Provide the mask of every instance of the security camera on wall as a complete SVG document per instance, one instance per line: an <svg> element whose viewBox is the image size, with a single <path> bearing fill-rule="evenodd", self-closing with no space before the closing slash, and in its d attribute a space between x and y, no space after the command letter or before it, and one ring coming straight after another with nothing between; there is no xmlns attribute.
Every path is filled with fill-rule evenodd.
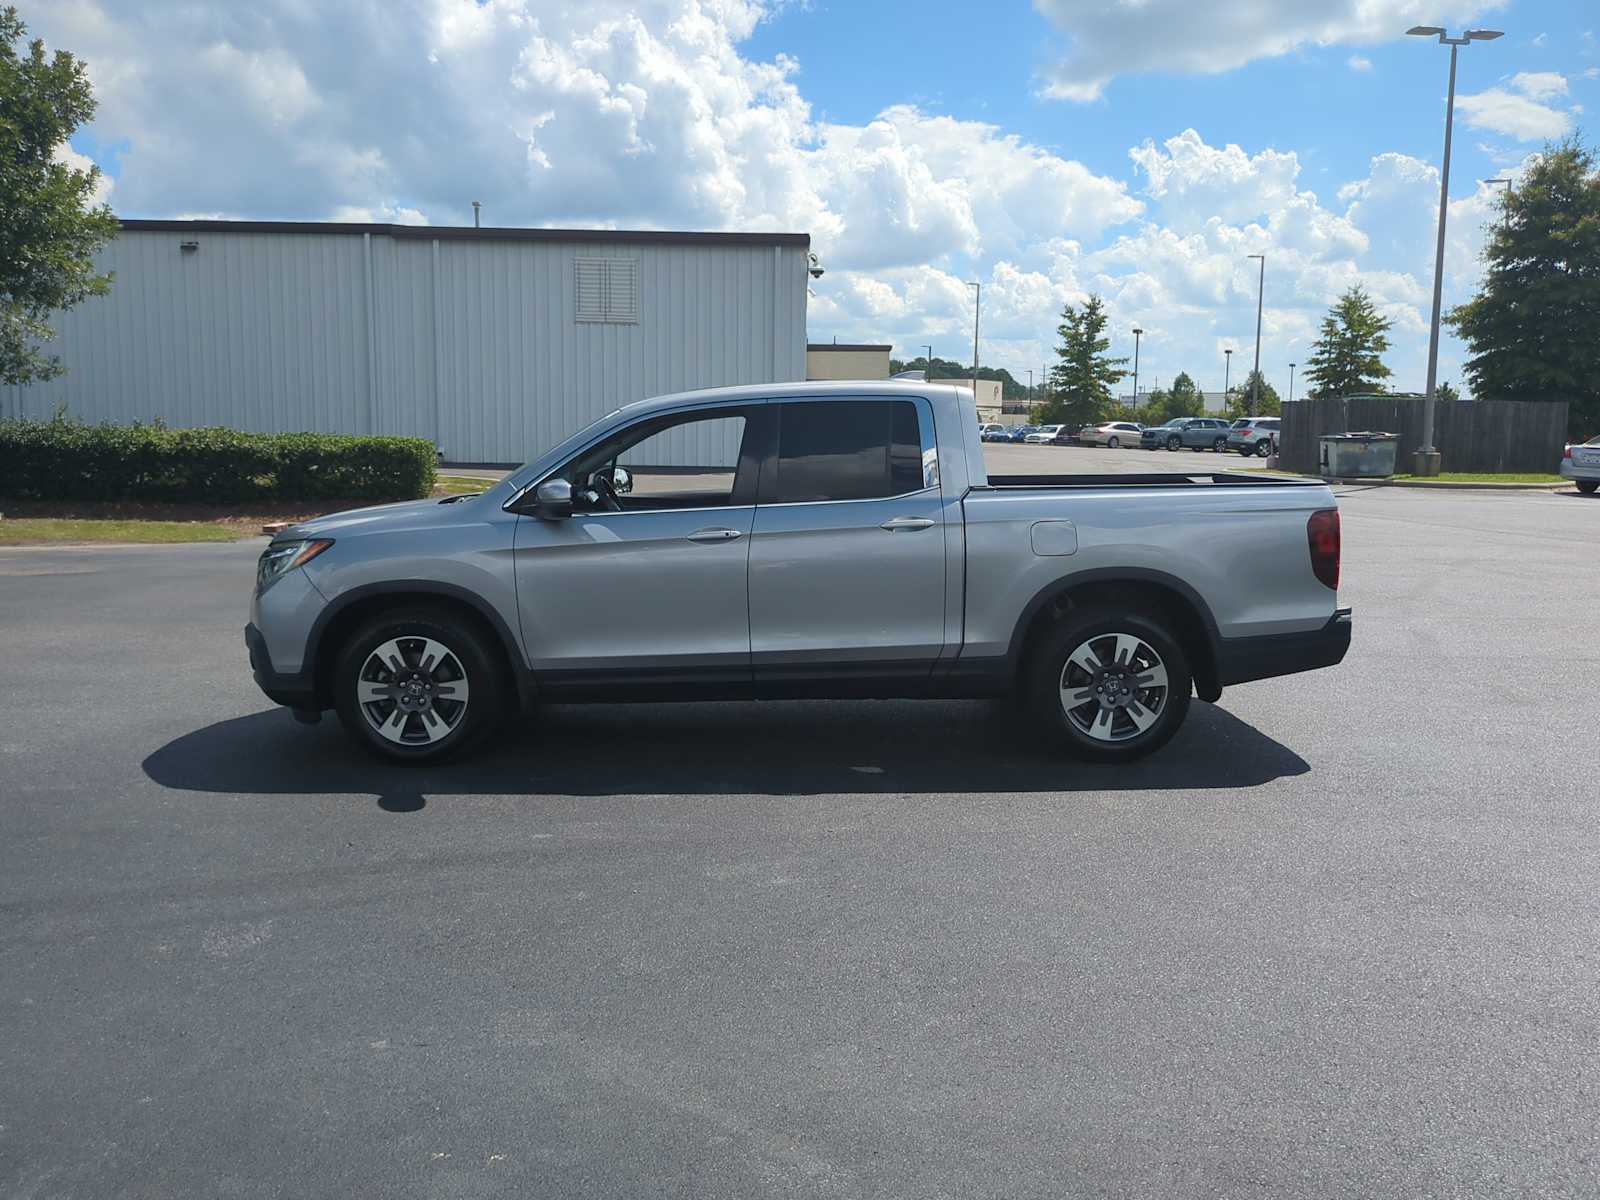
<svg viewBox="0 0 1600 1200"><path fill-rule="evenodd" d="M808 253L808 267L809 273L813 279L818 279L822 277L824 273L824 269L821 265L819 257L814 253Z"/></svg>

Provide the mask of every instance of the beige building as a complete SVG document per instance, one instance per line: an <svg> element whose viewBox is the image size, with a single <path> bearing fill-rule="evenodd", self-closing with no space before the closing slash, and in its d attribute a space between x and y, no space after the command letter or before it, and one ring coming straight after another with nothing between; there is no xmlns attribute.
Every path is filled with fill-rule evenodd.
<svg viewBox="0 0 1600 1200"><path fill-rule="evenodd" d="M891 345L814 343L806 345L806 379L811 380L880 380L889 378Z"/></svg>

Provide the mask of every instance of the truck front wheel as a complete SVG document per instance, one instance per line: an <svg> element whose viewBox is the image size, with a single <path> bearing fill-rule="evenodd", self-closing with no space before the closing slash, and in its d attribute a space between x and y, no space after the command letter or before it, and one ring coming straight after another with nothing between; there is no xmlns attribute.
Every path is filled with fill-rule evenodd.
<svg viewBox="0 0 1600 1200"><path fill-rule="evenodd" d="M1092 607L1073 610L1034 646L1023 679L1024 701L1031 715L1073 756L1093 761L1120 762L1138 759L1162 747L1175 733L1186 717L1192 681L1186 656L1162 617L1142 611Z"/></svg>
<svg viewBox="0 0 1600 1200"><path fill-rule="evenodd" d="M379 757L408 764L436 763L489 735L500 721L500 674L494 653L475 629L451 613L424 608L388 612L362 626L343 647L334 668L333 695L340 720L350 734Z"/></svg>

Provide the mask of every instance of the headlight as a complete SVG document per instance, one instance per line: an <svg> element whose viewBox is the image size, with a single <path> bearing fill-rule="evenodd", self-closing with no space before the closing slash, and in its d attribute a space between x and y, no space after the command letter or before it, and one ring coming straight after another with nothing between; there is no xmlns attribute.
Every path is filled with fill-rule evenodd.
<svg viewBox="0 0 1600 1200"><path fill-rule="evenodd" d="M268 584L289 571L303 565L333 545L333 539L309 539L271 544L262 554L258 562L257 590L264 589Z"/></svg>

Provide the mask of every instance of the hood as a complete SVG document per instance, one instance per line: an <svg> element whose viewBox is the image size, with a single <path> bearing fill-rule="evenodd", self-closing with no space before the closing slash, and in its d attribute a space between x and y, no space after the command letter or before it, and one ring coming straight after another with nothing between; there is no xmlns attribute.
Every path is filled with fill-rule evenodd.
<svg viewBox="0 0 1600 1200"><path fill-rule="evenodd" d="M314 518L286 528L276 536L275 541L285 541L308 537L333 537L350 536L373 532L391 532L411 528L424 528L460 523L486 496L482 495L405 501L340 512Z"/></svg>

